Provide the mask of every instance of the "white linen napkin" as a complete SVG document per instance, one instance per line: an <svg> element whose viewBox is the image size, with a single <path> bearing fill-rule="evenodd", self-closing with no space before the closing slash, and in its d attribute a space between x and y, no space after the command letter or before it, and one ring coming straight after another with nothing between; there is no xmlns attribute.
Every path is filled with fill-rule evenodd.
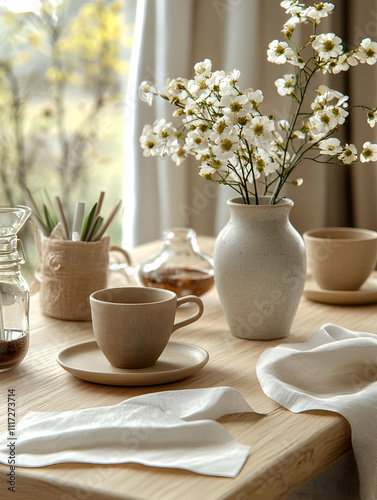
<svg viewBox="0 0 377 500"><path fill-rule="evenodd" d="M61 412L30 412L17 424L14 438L5 433L0 439L0 462L7 465L9 456L9 445L13 440L16 444L16 467L37 467L66 462L113 464L130 462L159 467L170 467L189 470L200 474L227 477L235 477L243 466L248 456L250 447L236 443L226 429L213 419L232 413L254 412L240 393L231 387L170 391L144 395L127 400L117 405L113 406Z"/></svg>
<svg viewBox="0 0 377 500"><path fill-rule="evenodd" d="M377 426L376 422L377 410L377 335L368 333L354 332L333 324L325 324L307 342L281 345L264 351L258 360L257 367L257 377L266 395L294 413L310 410L322 409L339 413L349 421L352 432L352 443L359 474L361 497L366 500L377 500Z"/></svg>

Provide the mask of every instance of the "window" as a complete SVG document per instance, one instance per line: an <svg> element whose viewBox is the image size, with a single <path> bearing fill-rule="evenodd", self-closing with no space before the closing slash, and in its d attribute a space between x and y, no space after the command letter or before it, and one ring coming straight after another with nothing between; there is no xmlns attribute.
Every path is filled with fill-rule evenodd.
<svg viewBox="0 0 377 500"><path fill-rule="evenodd" d="M24 191L25 186L38 198L38 191L46 189L51 198L59 194L66 212L71 215L76 201L84 201L89 209L98 198L100 191L106 191L103 208L104 213L109 212L117 199L122 198L123 164L123 136L124 100L132 42L136 0L87 0L79 3L74 0L3 0L0 4L0 205L25 204ZM114 244L121 244L122 220L118 215L108 231ZM35 264L33 245L26 242L28 260Z"/></svg>

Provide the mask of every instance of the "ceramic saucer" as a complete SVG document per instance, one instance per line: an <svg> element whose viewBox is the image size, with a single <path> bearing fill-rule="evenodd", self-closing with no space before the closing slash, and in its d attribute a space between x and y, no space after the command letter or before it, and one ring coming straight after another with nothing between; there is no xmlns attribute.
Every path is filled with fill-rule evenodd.
<svg viewBox="0 0 377 500"><path fill-rule="evenodd" d="M205 366L209 358L208 353L203 349L195 345L173 341L169 342L158 360L153 366L139 369L124 369L113 367L100 350L95 340L75 345L62 350L57 357L57 361L61 367L78 378L91 382L108 385L127 386L157 385L181 380L191 375Z"/></svg>
<svg viewBox="0 0 377 500"><path fill-rule="evenodd" d="M347 291L325 290L321 289L311 277L308 278L305 284L303 295L310 300L323 303L337 305L361 305L377 303L377 279L371 276L361 287L361 288L355 291Z"/></svg>

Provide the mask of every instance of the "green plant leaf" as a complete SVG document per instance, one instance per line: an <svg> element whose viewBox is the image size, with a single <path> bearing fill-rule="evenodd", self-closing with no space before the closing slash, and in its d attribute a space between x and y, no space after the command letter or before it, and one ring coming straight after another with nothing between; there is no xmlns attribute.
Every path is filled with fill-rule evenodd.
<svg viewBox="0 0 377 500"><path fill-rule="evenodd" d="M95 236L98 232L102 225L104 220L104 218L100 216L97 220L97 221L94 227L92 234L90 238L90 242L91 241L93 240Z"/></svg>
<svg viewBox="0 0 377 500"><path fill-rule="evenodd" d="M47 228L50 234L54 228L57 225L55 224L54 226L54 222L51 217L47 207L44 203L43 206L43 211Z"/></svg>
<svg viewBox="0 0 377 500"><path fill-rule="evenodd" d="M93 219L97 206L97 201L93 206L89 213L84 221L81 238L82 241L85 241L87 237L88 233L89 230L92 224Z"/></svg>
<svg viewBox="0 0 377 500"><path fill-rule="evenodd" d="M41 194L40 192L41 196L43 205L43 211L46 223L46 224L51 234L51 232L56 226L59 222L54 206L53 206L50 198L46 189L45 188Z"/></svg>

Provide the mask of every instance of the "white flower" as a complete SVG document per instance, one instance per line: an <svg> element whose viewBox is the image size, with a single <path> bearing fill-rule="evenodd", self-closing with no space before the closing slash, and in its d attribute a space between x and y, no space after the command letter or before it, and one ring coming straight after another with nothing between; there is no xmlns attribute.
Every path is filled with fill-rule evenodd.
<svg viewBox="0 0 377 500"><path fill-rule="evenodd" d="M321 103L321 106L318 102L311 105L317 110L310 119L312 126L317 126L318 130L324 130L328 131L334 128L338 125L344 124L345 119L349 113L343 107L339 106L330 105ZM318 126L320 122L322 125Z"/></svg>
<svg viewBox="0 0 377 500"><path fill-rule="evenodd" d="M282 32L286 37L286 38L291 39L294 31L295 30L297 26L301 21L300 17L296 16L294 16L284 23L283 27Z"/></svg>
<svg viewBox="0 0 377 500"><path fill-rule="evenodd" d="M335 138L331 138L320 142L319 147L321 149L320 153L332 156L340 154L342 151L342 147L339 139Z"/></svg>
<svg viewBox="0 0 377 500"><path fill-rule="evenodd" d="M171 154L171 147L176 145L177 139L175 134L176 130L171 123L167 123L164 119L154 121L153 126L149 125L145 125L143 129L142 134L140 137L140 143L143 150L143 155L147 157L150 156L154 156L158 155L163 156Z"/></svg>
<svg viewBox="0 0 377 500"><path fill-rule="evenodd" d="M269 119L267 116L254 116L251 120L244 128L242 132L242 137L251 144L255 144L262 145L267 142L273 139L272 133L275 128L274 121Z"/></svg>
<svg viewBox="0 0 377 500"><path fill-rule="evenodd" d="M319 132L317 129L309 127L308 135L307 136L307 140L310 142L318 143L321 139L324 139L327 135L327 133L325 132Z"/></svg>
<svg viewBox="0 0 377 500"><path fill-rule="evenodd" d="M300 17L303 12L305 11L305 7L304 4L300 4L298 0L294 0L292 1L288 0L287 2L283 1L279 4L286 10L286 13L291 15L294 16ZM307 20L304 17L303 20Z"/></svg>
<svg viewBox="0 0 377 500"><path fill-rule="evenodd" d="M253 164L256 170L260 172L263 172L266 176L272 174L270 173L276 172L279 167L279 165L273 161L273 160L264 149L258 147L256 152L253 156Z"/></svg>
<svg viewBox="0 0 377 500"><path fill-rule="evenodd" d="M213 174L216 173L216 169L212 167L205 163L202 163L200 166L199 175L207 179L211 179Z"/></svg>
<svg viewBox="0 0 377 500"><path fill-rule="evenodd" d="M286 74L281 78L277 79L274 83L277 88L277 92L282 96L286 95L290 95L294 92L295 88L296 80L296 76L293 74Z"/></svg>
<svg viewBox="0 0 377 500"><path fill-rule="evenodd" d="M277 124L279 129L283 131L288 132L290 127L290 125L289 121L285 120L279 120L279 122Z"/></svg>
<svg viewBox="0 0 377 500"><path fill-rule="evenodd" d="M204 76L201 82L199 77L194 80L189 80L186 89L187 89L186 96L183 92L181 95L178 95L178 100L186 105L194 105L194 103L186 98L190 95L192 99L196 99L197 104L198 103L205 99L210 95L211 91L207 86L208 78L207 80Z"/></svg>
<svg viewBox="0 0 377 500"><path fill-rule="evenodd" d="M140 137L140 144L143 150L143 154L145 157L154 156L160 153L161 147L160 141L157 136L153 131L152 126L148 124L143 127L142 135Z"/></svg>
<svg viewBox="0 0 377 500"><path fill-rule="evenodd" d="M305 11L305 7L304 4L302 4L296 3L296 4L287 9L286 12L294 16L300 17L303 21L306 21L306 18L304 16Z"/></svg>
<svg viewBox="0 0 377 500"><path fill-rule="evenodd" d="M363 163L365 162L376 161L377 159L377 144L373 144L370 142L365 142L363 145L363 150L361 154L360 155L360 159Z"/></svg>
<svg viewBox="0 0 377 500"><path fill-rule="evenodd" d="M221 159L214 156L207 155L208 157L200 166L200 170L199 174L207 179L212 178L213 173L219 174L223 177L226 177L228 174L228 163L233 160L225 159Z"/></svg>
<svg viewBox="0 0 377 500"><path fill-rule="evenodd" d="M220 101L222 96L227 95L234 95L234 96L238 95L238 92L236 88L230 82L225 76L219 83L219 87Z"/></svg>
<svg viewBox="0 0 377 500"><path fill-rule="evenodd" d="M290 8L295 5L297 5L299 0L284 0L280 2L280 6L284 9L286 10Z"/></svg>
<svg viewBox="0 0 377 500"><path fill-rule="evenodd" d="M291 157L291 156L289 152L285 151L285 142L280 140L282 139L278 136L275 141L271 142L268 148L268 152L272 158L276 160L282 162L286 162L283 164L288 165ZM278 135L275 131L274 136Z"/></svg>
<svg viewBox="0 0 377 500"><path fill-rule="evenodd" d="M346 71L348 70L350 66L356 66L358 63L357 59L352 55L344 54L342 54L336 62L334 66L332 68L332 73L337 74L342 71Z"/></svg>
<svg viewBox="0 0 377 500"><path fill-rule="evenodd" d="M248 99L252 105L252 106L254 110L258 110L259 105L263 102L264 97L262 91L260 90L254 90L251 88L244 90L243 93Z"/></svg>
<svg viewBox="0 0 377 500"><path fill-rule="evenodd" d="M238 135L233 135L231 134L227 136L222 138L219 137L216 141L212 149L214 154L221 159L228 159L233 157L235 152L240 148L240 143Z"/></svg>
<svg viewBox="0 0 377 500"><path fill-rule="evenodd" d="M276 64L284 64L288 59L292 59L296 56L294 52L289 46L286 42L279 42L278 40L274 40L269 44L269 48L267 51L267 60Z"/></svg>
<svg viewBox="0 0 377 500"><path fill-rule="evenodd" d="M376 110L372 111L369 111L367 114L367 121L371 128L375 128L374 127L376 123L377 118L377 114Z"/></svg>
<svg viewBox="0 0 377 500"><path fill-rule="evenodd" d="M305 63L302 58L293 53L293 55L288 59L287 60L288 63L292 65L297 66L301 69L305 67Z"/></svg>
<svg viewBox="0 0 377 500"><path fill-rule="evenodd" d="M193 120L197 119L198 118L196 117L201 115L201 109L199 105L198 105L196 101L188 101L183 109L184 113L187 117L183 120L188 123L189 123Z"/></svg>
<svg viewBox="0 0 377 500"><path fill-rule="evenodd" d="M188 154L186 150L180 145L177 143L170 148L170 152L172 160L177 164L175 165L179 165L187 158Z"/></svg>
<svg viewBox="0 0 377 500"><path fill-rule="evenodd" d="M338 99L338 102L336 104L337 107L344 107L342 108L348 107L347 101L349 98L349 96L345 95L338 91L331 89L325 85L320 85L316 91L318 95L317 96L311 106L313 110L324 108L325 106L329 105L334 98Z"/></svg>
<svg viewBox="0 0 377 500"><path fill-rule="evenodd" d="M282 153L284 157L284 148L285 142L280 134L275 130L273 133L274 139L270 144L270 145L268 149L269 154L274 157L281 157ZM287 151L286 155L287 162L290 156L288 152Z"/></svg>
<svg viewBox="0 0 377 500"><path fill-rule="evenodd" d="M207 77L207 78L211 76L211 72L212 64L211 60L207 58L203 61L195 64L194 68L196 75L201 75Z"/></svg>
<svg viewBox="0 0 377 500"><path fill-rule="evenodd" d="M151 82L147 81L144 81L140 84L139 89L139 96L141 100L151 106L153 102L154 95L158 94L154 86Z"/></svg>
<svg viewBox="0 0 377 500"><path fill-rule="evenodd" d="M242 73L238 70L234 69L229 73L224 76L220 81L220 90L222 93L227 92L228 87L233 89L235 84L237 83Z"/></svg>
<svg viewBox="0 0 377 500"><path fill-rule="evenodd" d="M213 123L212 132L209 138L213 141L216 142L217 139L226 137L230 134L233 134L233 125L231 121L226 116L224 117L225 116L218 118L214 124Z"/></svg>
<svg viewBox="0 0 377 500"><path fill-rule="evenodd" d="M208 88L212 90L216 90L219 91L220 87L220 83L224 78L226 75L225 71L221 70L220 71L216 71L212 72L208 78L206 83Z"/></svg>
<svg viewBox="0 0 377 500"><path fill-rule="evenodd" d="M317 51L319 55L320 59L325 60L338 57L343 51L342 42L341 38L340 38L333 33L328 33L326 34L321 34L317 36L312 43L313 49Z"/></svg>
<svg viewBox="0 0 377 500"><path fill-rule="evenodd" d="M247 96L242 94L240 95L224 95L220 101L220 105L224 107L222 112L234 123L238 123L238 118L243 117L252 111L252 107L250 102Z"/></svg>
<svg viewBox="0 0 377 500"><path fill-rule="evenodd" d="M311 118L310 116L309 123L311 128L321 133L327 133L336 128L338 121L337 116L335 116L332 110L332 107L326 107L315 112Z"/></svg>
<svg viewBox="0 0 377 500"><path fill-rule="evenodd" d="M333 115L336 119L337 121L337 125L342 125L345 121L345 120L348 115L350 113L341 107L335 106L331 106L330 109Z"/></svg>
<svg viewBox="0 0 377 500"><path fill-rule="evenodd" d="M188 80L183 78L179 77L175 79L167 79L164 89L165 94L171 98L171 102L183 101L187 98L188 94L186 89L188 85Z"/></svg>
<svg viewBox="0 0 377 500"><path fill-rule="evenodd" d="M204 120L194 120L190 125L191 127L191 125L200 133L204 135L209 136L211 129L209 124L208 121Z"/></svg>
<svg viewBox="0 0 377 500"><path fill-rule="evenodd" d="M355 145L351 144L346 144L343 148L342 153L337 157L345 164L350 164L357 160L357 150Z"/></svg>
<svg viewBox="0 0 377 500"><path fill-rule="evenodd" d="M292 138L296 138L300 140L305 140L307 136L307 133L300 130L294 130L292 134Z"/></svg>
<svg viewBox="0 0 377 500"><path fill-rule="evenodd" d="M155 121L153 125L153 131L156 135L161 144L165 146L165 147L169 147L171 144L177 140L175 134L177 132L176 128L172 126L172 123L167 123L164 119L160 119Z"/></svg>
<svg viewBox="0 0 377 500"><path fill-rule="evenodd" d="M188 152L192 152L196 154L200 153L200 155L205 154L208 150L209 145L208 144L208 136L209 136L208 132L203 133L196 129L189 132L186 137L185 144L185 148Z"/></svg>
<svg viewBox="0 0 377 500"><path fill-rule="evenodd" d="M373 41L369 38L362 40L360 47L356 51L355 57L362 63L366 63L370 65L374 65L377 61L377 43Z"/></svg>
<svg viewBox="0 0 377 500"><path fill-rule="evenodd" d="M329 12L330 12L334 9L334 5L330 3L324 2L320 2L313 5L314 6L309 6L305 11L305 16L311 20L312 20L317 24L319 23L321 19L328 16Z"/></svg>

